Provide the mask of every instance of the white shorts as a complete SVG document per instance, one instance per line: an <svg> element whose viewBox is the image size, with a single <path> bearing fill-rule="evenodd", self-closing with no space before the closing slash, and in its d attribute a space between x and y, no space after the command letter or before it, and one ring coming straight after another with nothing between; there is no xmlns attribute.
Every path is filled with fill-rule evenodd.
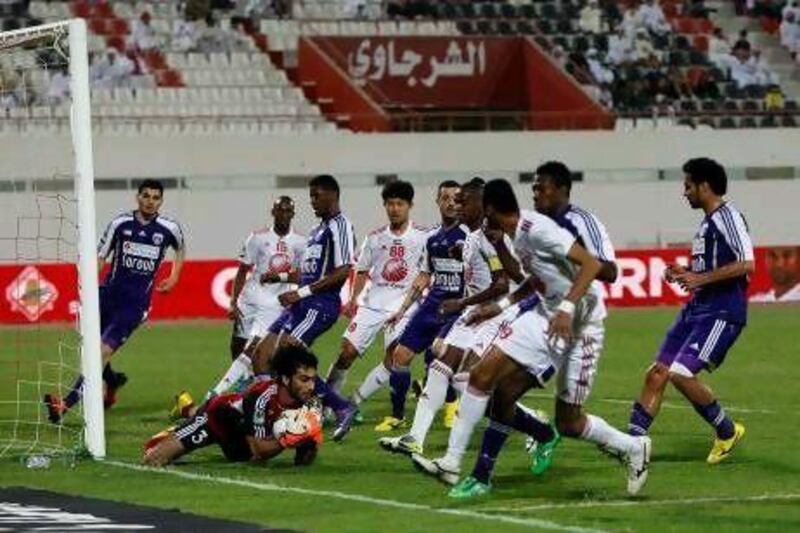
<svg viewBox="0 0 800 533"><path fill-rule="evenodd" d="M345 331L344 338L353 345L359 355L363 355L374 341L380 331L384 329L384 349L392 344L401 334L410 318L411 313L407 312L394 327L384 327L387 319L394 313L389 311L373 309L361 306Z"/></svg>
<svg viewBox="0 0 800 533"><path fill-rule="evenodd" d="M444 340L444 344L458 348L466 352L471 350L479 356L483 354L498 334L501 324L512 319L518 311L516 306L510 307L495 317L473 326L466 326L466 319L475 306L470 306L465 309L456 321Z"/></svg>
<svg viewBox="0 0 800 533"><path fill-rule="evenodd" d="M282 307L264 306L259 306L249 303L243 303L238 306L242 315L236 324L235 336L242 338L250 339L254 337L264 338L273 322L281 315L284 310Z"/></svg>
<svg viewBox="0 0 800 533"><path fill-rule="evenodd" d="M556 394L559 399L570 404L581 405L586 401L591 390L596 373L598 360L602 350L604 331L603 323L591 323L584 326L577 334L578 338L573 344L565 349L558 349L550 343L547 334L549 319L537 308L520 315L514 322L503 325L497 339L493 344L514 360L524 366L543 384L555 373L557 374L556 387Z"/></svg>

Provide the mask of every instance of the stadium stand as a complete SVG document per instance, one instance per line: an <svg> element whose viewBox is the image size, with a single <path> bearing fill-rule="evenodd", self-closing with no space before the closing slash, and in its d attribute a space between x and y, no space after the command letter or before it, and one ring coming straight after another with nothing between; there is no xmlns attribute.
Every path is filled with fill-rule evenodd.
<svg viewBox="0 0 800 533"><path fill-rule="evenodd" d="M170 2L154 0L134 2L42 1L3 3L3 29L11 29L76 16L87 18L91 30L93 110L99 128L112 134L170 130L200 134L221 131L251 134L342 130L349 126L347 117L328 111L328 101L296 78L300 36L530 36L598 102L616 113L618 129L653 125L655 116L660 124L715 128L797 126L797 64L775 66L773 49L765 51L761 31L752 41L729 43L716 20L738 6L732 3L672 0L631 3L613 0L556 0L475 2L350 0ZM65 90L63 74L39 71L29 83L41 93L26 100L23 111L6 99L7 118L61 119L55 127L62 127L67 112L57 104L59 92ZM791 51L800 41L800 9L789 7L775 14L785 29L780 32ZM773 28L765 20L776 20L758 9L750 10L763 29ZM729 35L739 21L722 19Z"/></svg>

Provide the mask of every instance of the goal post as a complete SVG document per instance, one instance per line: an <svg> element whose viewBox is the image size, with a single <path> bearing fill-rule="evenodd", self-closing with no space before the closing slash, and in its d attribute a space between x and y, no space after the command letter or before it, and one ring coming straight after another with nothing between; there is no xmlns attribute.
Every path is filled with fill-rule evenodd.
<svg viewBox="0 0 800 533"><path fill-rule="evenodd" d="M79 316L81 339L81 366L85 381L83 395L85 427L85 444L90 454L98 460L106 457L102 384L102 364L100 346L100 317L99 312L98 265L96 249L94 172L88 58L87 29L85 19L73 19L68 22L69 66L72 101L70 117L75 163L74 175L78 214L78 260L80 309Z"/></svg>
<svg viewBox="0 0 800 533"><path fill-rule="evenodd" d="M0 222L12 235L0 235L0 266L25 271L4 288L12 311L24 306L28 322L23 322L14 333L0 332L0 361L15 371L16 404L0 408L0 457L12 451L55 453L83 448L96 460L106 457L104 424L94 177L87 26L83 19L74 19L0 33L0 119L19 131L3 134L20 136L43 152L64 146L63 158L72 162L47 177L31 163L29 175L17 170L0 193L14 198L0 199ZM52 285L41 270L60 268L76 286L65 292L77 293L77 304L52 332L43 322L53 319L52 302L40 309L44 297L31 304L32 295ZM49 423L41 394L52 390L60 395L68 390L79 373L83 375L82 406L64 424ZM56 102L47 85L57 70L69 76L68 89ZM30 153L9 153L6 157L31 157ZM9 339L17 339L18 348L9 348ZM71 142L63 143L63 133L68 133ZM45 133L31 135L43 125ZM25 164L10 165L24 170ZM14 398L0 403L13 404ZM72 186L63 186L71 178ZM52 293L60 294L54 285Z"/></svg>

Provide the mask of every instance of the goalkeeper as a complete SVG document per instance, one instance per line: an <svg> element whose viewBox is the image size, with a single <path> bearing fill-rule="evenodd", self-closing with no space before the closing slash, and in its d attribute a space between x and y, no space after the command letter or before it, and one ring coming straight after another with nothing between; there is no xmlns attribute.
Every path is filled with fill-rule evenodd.
<svg viewBox="0 0 800 533"><path fill-rule="evenodd" d="M307 465L313 462L322 440L320 409L314 390L318 363L317 358L303 347L289 345L277 351L272 362L275 378L255 383L243 393L233 393L216 396L178 427L165 430L151 438L145 445L143 464L151 466L164 466L185 454L215 443L219 445L226 458L231 461L258 461L270 459L288 448L295 449L295 465Z"/></svg>

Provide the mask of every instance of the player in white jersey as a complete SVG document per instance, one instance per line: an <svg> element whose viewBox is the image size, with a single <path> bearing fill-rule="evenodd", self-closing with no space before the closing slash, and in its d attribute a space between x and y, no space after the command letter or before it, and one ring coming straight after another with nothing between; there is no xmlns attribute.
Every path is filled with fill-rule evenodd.
<svg viewBox="0 0 800 533"><path fill-rule="evenodd" d="M463 390L468 374L468 368L484 350L483 342L489 341L503 319L501 315L479 325L469 325L465 322L472 310L479 304L492 301L508 293L509 281L498 258L495 248L486 238L481 229L483 218L482 198L484 183L482 179L476 178L462 186L458 199L461 206L461 222L469 228L461 253L464 262L466 290L464 298L452 298L442 302L443 313L461 313L444 339L437 339L434 344L435 359L428 368L428 379L418 402L412 426L408 433L399 437L388 437L379 439L379 444L388 451L407 454L422 453L425 438L437 413L445 403L447 388L452 385L458 390Z"/></svg>
<svg viewBox="0 0 800 533"><path fill-rule="evenodd" d="M295 213L294 201L288 196L281 196L272 206L273 225L250 233L243 245L239 255L239 267L233 283L231 303L228 316L235 321L232 343L242 347L231 356L235 357L243 352L247 343L256 344L266 333L269 327L283 310L278 300L279 295L296 287L297 273L305 248L305 237L294 232L291 226Z"/></svg>
<svg viewBox="0 0 800 533"><path fill-rule="evenodd" d="M531 454L530 469L534 475L541 475L550 467L555 449L561 440L560 433L573 436L581 434L584 422L582 408L592 388L603 343L603 326L601 322L594 328L587 330L590 336L584 338L580 350L572 349L566 357L559 359L561 364L557 369L555 431L551 440L544 435L528 439L528 448ZM532 186L534 206L537 212L546 215L572 234L579 243L600 262L601 268L594 284L599 286L600 282L614 283L617 276L614 247L603 224L595 215L570 203L572 173L562 162L551 161L539 166L535 171L536 179ZM499 421L490 413L492 421L484 432L479 456L472 474L451 491L451 497L468 498L486 494L491 488L490 482L496 459L506 440L510 429L523 430L531 424L526 412L517 407L513 420ZM499 253L513 280L521 284L524 280L524 275L503 244L499 244ZM493 240L499 237L489 232Z"/></svg>
<svg viewBox="0 0 800 533"><path fill-rule="evenodd" d="M481 307L474 315L477 320L495 316L530 293L535 283L540 284L538 305L504 326L489 351L471 371L468 388L463 394L455 425L450 435L447 453L441 459L429 460L418 454L411 457L419 469L451 484L457 483L463 457L475 426L483 416L491 397L493 401L493 416L507 419L512 418L517 400L530 388L547 382L574 352L592 349L591 340L606 314L600 289L594 282L602 267L571 234L546 216L532 211L520 211L512 186L506 180L494 180L487 184L484 195L484 206L489 227L499 229L512 237L514 249L526 273L532 276L513 294L499 303ZM597 416L581 415L581 432L574 436L593 442L624 457L628 466L628 493L635 494L640 490L647 476L650 451L650 438L632 437L614 428Z"/></svg>
<svg viewBox="0 0 800 533"><path fill-rule="evenodd" d="M391 356L390 348L407 323L409 313L397 324L391 327L385 327L387 319L397 312L410 285L419 273L428 232L412 222L408 216L413 205L414 189L410 183L403 181L392 181L383 188L382 197L389 223L370 233L363 242L356 268L356 274L350 300L344 312L352 318L342 339L339 358L331 365L327 380L330 387L339 391L353 362L367 351L380 331L384 330L384 352L388 361Z"/></svg>
<svg viewBox="0 0 800 533"><path fill-rule="evenodd" d="M239 255L239 267L233 283L231 302L228 315L234 322L231 344L232 363L227 372L209 392L206 398L226 392L243 379L247 380L252 374L251 358L255 348L267 333L270 326L284 311L278 300L279 295L295 288L298 280L298 270L305 248L305 237L294 232L290 226L296 212L293 200L287 196L282 196L273 203L271 213L273 220L272 227L254 231L246 238ZM172 412L174 418L186 412L194 405L191 395L185 390L177 395Z"/></svg>

